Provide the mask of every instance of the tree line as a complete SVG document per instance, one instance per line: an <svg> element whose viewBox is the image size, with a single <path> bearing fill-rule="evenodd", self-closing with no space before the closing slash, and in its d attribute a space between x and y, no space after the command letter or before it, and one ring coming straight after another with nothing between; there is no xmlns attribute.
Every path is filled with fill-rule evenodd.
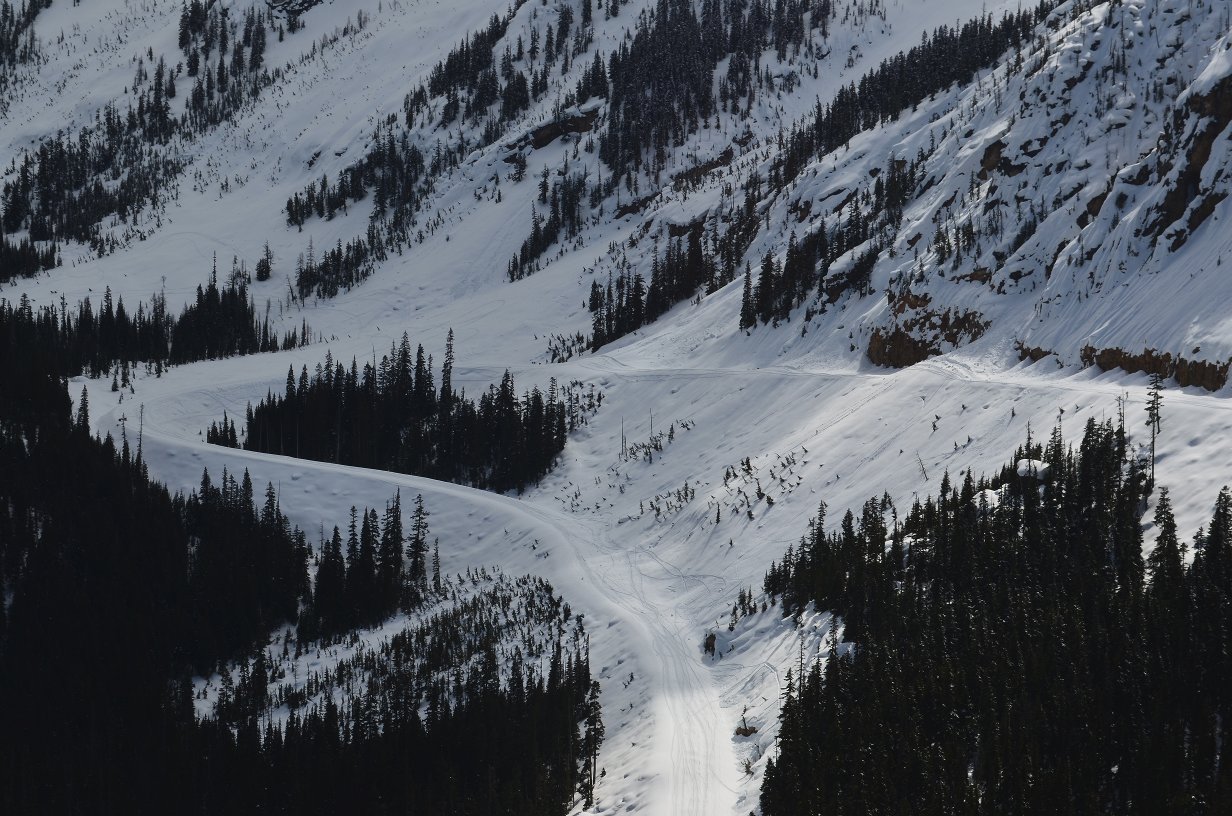
<svg viewBox="0 0 1232 816"><path fill-rule="evenodd" d="M339 238L334 247L326 250L317 259L311 238L306 256L300 255L296 261L295 278L298 295L301 302L314 295L319 298L332 298L343 290L348 290L371 275L374 261L382 260L386 257L380 235L374 225L368 228L368 238L358 237L349 241L344 245Z"/></svg>
<svg viewBox="0 0 1232 816"><path fill-rule="evenodd" d="M599 684L591 679L584 627L545 581L527 576L516 581L469 568L465 576L438 578L424 615L412 616L399 632L377 643L366 640L337 661L312 660L312 652L356 645L349 636L277 650L274 645L211 679L212 716L203 721L197 735L209 765L193 773L210 777L201 805L226 812L256 807L278 813L335 813L341 810L408 812L562 814L577 802L593 802L595 757L604 732L598 698Z"/></svg>
<svg viewBox="0 0 1232 816"><path fill-rule="evenodd" d="M810 604L837 615L824 662L794 666L784 689L778 752L768 763L760 801L766 816L910 811L956 813L1222 813L1232 807L1232 768L1223 753L1232 729L1232 664L1227 646L1232 627L1232 492L1219 490L1209 524L1193 540L1189 564L1165 488L1155 496L1153 550L1143 558L1143 517L1150 491L1148 474L1129 444L1122 421L1089 422L1076 450L1055 431L1045 446L1030 440L993 479L943 480L936 496L918 500L901 522L888 498L869 500L857 517L848 511L835 531L825 529L825 504L801 541L766 576L764 590L791 612Z"/></svg>
<svg viewBox="0 0 1232 816"><path fill-rule="evenodd" d="M851 199L832 219L821 218L818 225L798 240L794 230L790 235L782 262L769 251L763 256L755 277L750 263L746 270L738 328L745 330L759 324L776 324L790 319L791 312L815 295L815 302L806 309L805 320L846 293L869 294L872 271L882 250L892 243L901 222L903 210L921 181L924 156L922 151L910 160L890 156L885 169L877 168L872 184L851 195Z"/></svg>
<svg viewBox="0 0 1232 816"><path fill-rule="evenodd" d="M640 272L624 269L613 279L610 275L606 286L601 286L598 280L592 282L586 306L592 315L592 333L588 344L592 351L655 320L678 303L694 295L704 286L710 293L724 283L714 257L704 249L701 223L690 227L685 239L670 239L661 258L657 253L652 258L650 282L648 286Z"/></svg>
<svg viewBox="0 0 1232 816"><path fill-rule="evenodd" d="M50 6L51 0L30 0L17 7L7 0L0 3L0 66L7 67L26 62L38 55L38 44L34 34L33 23L42 9ZM0 74L0 90L7 85L6 77Z"/></svg>
<svg viewBox="0 0 1232 816"><path fill-rule="evenodd" d="M371 526L358 535L374 538L374 579L398 586L394 593L374 592L354 617L343 616L331 589L334 549L315 557L304 536L282 513L272 483L259 501L250 476L204 474L196 492L175 495L148 477L140 439L91 436L86 392L73 407L64 377L51 365L32 366L26 347L0 346L0 376L20 387L21 414L10 388L0 392L0 630L0 693L16 703L0 710L0 732L22 737L0 741L0 806L8 813L228 811L335 812L346 802L373 809L388 804L454 812L563 813L594 779L585 774L601 731L589 667L577 645L564 651L567 605L540 601L522 608L542 610L502 626L540 625L556 645L547 673L513 673L503 684L489 661L469 672L464 650L434 647L467 639L491 645L505 630L475 630L485 619L472 612L436 615L381 654L364 657L365 687L344 684L340 673L314 680L332 693L276 722L273 699L288 703L270 648L270 632L286 626L282 647L299 655L341 636L346 627L447 598L450 583L420 578L427 513L418 499L409 542L403 537L399 497L388 504L377 533L375 511L359 511ZM239 674L210 712L198 708L192 677ZM356 563L365 569L367 540L361 540ZM402 685L403 678L430 676L443 679Z"/></svg>
<svg viewBox="0 0 1232 816"><path fill-rule="evenodd" d="M454 354L451 330L437 388L432 362L420 345L413 354L407 335L377 361L345 365L328 355L311 375L305 365L297 378L289 368L284 392L271 392L245 412L243 445L245 449L432 477L498 491L521 490L546 474L563 448L570 430L585 419L580 397L562 392L553 378L546 395L536 387L520 395L510 372L473 400L453 386ZM210 430L210 439L226 445L238 439L231 420L226 418ZM596 408L592 390L588 407Z"/></svg>
<svg viewBox="0 0 1232 816"><path fill-rule="evenodd" d="M781 57L802 44L806 33L798 21L803 7L780 3L771 11L754 2L746 11L705 2L698 17L690 3L663 1L639 27L637 35L611 56L610 119L600 139L600 155L613 172L609 186L643 165L662 166L670 149L711 116L710 83L717 60L730 55L728 74L720 82L719 102L724 110L748 98L763 84L759 72L760 47L772 42ZM856 134L876 126L952 84L969 82L977 71L991 66L1010 49L1020 50L1052 7L1045 1L1034 8L1004 15L998 23L989 14L955 27L943 26L921 38L920 45L885 61L840 91L828 105L818 103L811 123L783 135L784 152L767 179L772 191L782 190L811 159L842 147ZM922 155L909 161L891 156L871 187L834 220L790 243L783 263L767 254L756 272L747 268L739 328L788 319L791 310L820 290L820 308L846 291L865 292L878 255L899 225L902 209L918 187ZM672 247L656 266L668 279L673 304L692 295L706 282L708 292L732 280L760 226L755 207L762 198L762 180L753 175L745 184L745 202L722 234L709 237L703 260L691 249L686 263L674 262ZM593 349L656 317L635 295L646 288L630 273L621 275L611 296L596 283L592 285ZM872 239L874 243L851 257L840 277L826 281L831 264ZM833 9L827 2L809 17L824 33ZM693 32L687 40L697 53L679 54L679 31Z"/></svg>
<svg viewBox="0 0 1232 816"><path fill-rule="evenodd" d="M223 660L247 654L277 623L294 615L308 588L304 537L288 525L268 491L266 506L237 512L235 498L251 501L251 482L226 477L217 488L204 476L200 493L174 496L148 478L139 440L91 437L85 391L73 412L64 380L57 372L13 363L26 349L0 349L0 367L7 381L36 386L20 392L28 410L14 416L8 398L0 403L0 585L7 601L0 605L0 688L9 699L22 701L0 712L0 731L23 738L0 743L0 802L6 812L144 811L174 809L178 765L169 754L193 726L189 676Z"/></svg>
<svg viewBox="0 0 1232 816"><path fill-rule="evenodd" d="M168 312L165 295L157 294L132 312L106 288L97 311L87 296L73 311L65 302L35 308L24 294L16 305L0 298L0 345L9 350L21 348L29 360L15 363L37 369L45 368L67 376L117 374L127 387L129 374L140 363L157 374L170 365L299 347L310 342L312 332L305 322L279 337L266 316L259 316L244 282L231 282L221 287L213 275L206 287L198 286L193 301L185 305L178 317Z"/></svg>
<svg viewBox="0 0 1232 816"><path fill-rule="evenodd" d="M785 184L796 177L808 162L846 145L856 134L897 118L900 113L955 84L965 85L975 77L977 71L989 69L1012 49L1016 51L1015 60L1020 61L1022 44L1030 42L1037 25L1046 19L1054 4L1048 0L1041 0L1036 6L1005 13L998 22L989 13L958 26L940 26L930 34L922 36L920 45L885 60L855 81L839 89L834 99L827 104L817 103L811 122L793 130L788 136L781 162L781 182Z"/></svg>
<svg viewBox="0 0 1232 816"><path fill-rule="evenodd" d="M27 237L14 242L4 235L0 235L0 284L8 282L20 277L33 277L42 272L59 266L58 248L54 242L41 248Z"/></svg>
<svg viewBox="0 0 1232 816"><path fill-rule="evenodd" d="M156 106L148 86L137 99L137 105L121 112L112 102L105 106L91 123L76 133L62 133L42 141L37 148L25 152L16 165L16 172L0 191L0 226L5 234L26 230L29 239L36 242L75 241L89 245L98 254L105 254L113 246L100 225L105 218L114 217L120 223L129 222L146 206L157 208L171 181L183 168L183 159L168 150L150 150L152 144L162 144L167 138L161 121L165 108L165 83ZM115 183L103 181L115 176Z"/></svg>
<svg viewBox="0 0 1232 816"><path fill-rule="evenodd" d="M96 112L92 122L74 132L57 133L14 161L16 174L0 188L0 233L27 232L34 245L68 241L86 243L100 256L121 243L103 224L110 217L115 225L134 226L143 210L157 211L175 192L171 183L184 168L185 158L171 142L174 136L187 141L228 120L241 107L279 79L281 70L267 71L264 58L267 30L283 38L285 30L270 13L250 8L240 21L231 20L227 8L194 0L182 7L178 42L186 60L169 59L150 48L138 57L129 103L122 109L112 102ZM0 65L5 62L5 37L21 30L46 3L38 0L16 15L7 2L0 6ZM0 252L22 259L21 274L31 274L30 252L0 234ZM192 81L181 113L176 114L177 82ZM37 262L48 269L46 257Z"/></svg>
<svg viewBox="0 0 1232 816"><path fill-rule="evenodd" d="M583 198L587 188L587 173L566 173L557 181L549 182L549 169L545 166L539 185L538 203L546 209L546 217L532 206L531 233L524 241L517 254L511 257L507 274L511 282L518 280L538 270L536 262L539 257L560 240L573 238L580 232L584 222L583 209Z"/></svg>
<svg viewBox="0 0 1232 816"><path fill-rule="evenodd" d="M532 213L530 233L509 263L508 277L515 281L538 270L537 260L553 245L579 234L587 204L594 210L627 174L631 189L636 183L631 173L641 168L647 151L655 151L650 164L662 167L668 146L678 144L716 111L711 85L716 64L727 54L740 54L742 64L720 83L724 109L729 96L752 99L753 89L768 81L760 68L760 53L771 45L783 55L802 48L812 28L826 28L834 10L830 0L815 3L793 0L777 3L706 0L699 15L688 0L665 0L638 22L636 35L606 58L598 52L557 107L558 112L593 98L610 99L608 123L598 139L600 156L613 172L592 184L585 173L564 173L558 182L541 181L539 199L543 212ZM528 44L520 36L497 54L520 2L457 45L431 70L428 82L406 94L403 109L406 130L395 136L391 119L377 126L367 155L332 178L324 176L290 197L285 206L288 224L300 227L311 217L330 219L373 192L375 197L367 238L358 238L375 258L411 240L422 240L425 228L415 217L436 179L476 147L497 141L515 116L548 93L548 72L584 55L593 40L593 10L591 0L583 0L577 25L571 5L559 6L554 24L533 28ZM411 131L418 126L445 127L458 119L482 127L482 135L471 139L462 128L455 143L437 140L430 150L414 141ZM365 278L370 270L365 263L323 288L310 274L299 290L327 298ZM733 255L752 239L742 220L739 246L724 246L725 255ZM597 5L609 17L619 15L619 0ZM735 270L736 260L723 266Z"/></svg>

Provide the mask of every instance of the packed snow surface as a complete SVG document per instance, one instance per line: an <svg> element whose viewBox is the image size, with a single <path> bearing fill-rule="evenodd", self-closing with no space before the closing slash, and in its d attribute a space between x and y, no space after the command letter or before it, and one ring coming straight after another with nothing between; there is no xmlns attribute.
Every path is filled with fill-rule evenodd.
<svg viewBox="0 0 1232 816"><path fill-rule="evenodd" d="M453 45L507 5L490 1L337 0L305 13L307 32L269 45L268 62L288 66L285 79L234 121L185 146L194 162L164 212L142 216L139 237L104 259L70 246L64 267L1 293L12 300L27 291L37 305L100 296L106 286L132 304L162 290L175 311L207 277L215 254L223 274L234 256L252 263L266 240L276 255L274 279L253 289L284 330L306 320L322 342L292 351L181 366L158 377L139 372L130 391L111 392L106 381L74 381L72 394L87 386L96 430L140 438L152 475L179 490L199 484L202 468L250 471L255 484L275 483L284 512L308 533L344 522L352 505L380 506L395 490L425 497L446 573L481 565L544 576L586 620L607 726L595 812L711 816L754 811L765 757L772 755L779 697L786 670L823 654L831 620L812 610L797 624L774 606L727 627L731 605L743 588L760 598L765 569L802 535L822 500L833 522L871 497L889 493L901 511L938 488L943 477L998 472L1028 436L1045 441L1056 424L1074 440L1088 421L1115 418L1122 399L1137 443L1144 439L1146 377L1078 368L1072 360L1020 363L1009 333L999 332L904 370L878 369L865 362L856 332L885 316L882 294L843 305L803 329L800 321L738 333L739 281L594 354L545 365L547 335L586 329L585 294L610 245L636 235L641 222L603 220L535 275L510 285L504 277L508 258L528 232L535 176L577 146L558 142L531 155L526 182L502 182L499 202L487 180L504 169L500 145L477 152L442 184L432 204L439 227L354 289L325 302L290 303L287 276L310 238L321 248L363 233L366 208L288 230L281 208L287 197L324 172L335 174L362 154L372 129ZM405 333L441 361L447 330L456 333L455 386L474 394L511 369L520 388L581 380L603 391L603 408L572 436L552 474L521 496L500 495L422 478L208 446L202 431L226 411L232 418L285 382L287 368L382 355ZM70 6L57 0L36 22L46 53L0 116L0 159L44 135L79 127L107 100L120 99L141 53L173 53L180 2L119 0ZM1120 342L1140 332L1232 350L1232 329L1212 316L1228 302L1191 289L1169 300L1162 277L1136 290L1109 271L1114 291L1093 311L1055 296L1054 289L1085 274L1067 268L1039 291L1014 301L1015 315L1059 315L1037 331L1041 345L1074 347L1105 328ZM775 133L884 57L918 43L921 31L1018 4L934 0L885 4L885 16L835 31L817 79L772 104L760 99L747 125L756 135L745 164ZM1171 488L1181 532L1189 537L1203 523L1220 485L1232 480L1232 409L1228 392L1166 389L1156 479ZM868 177L866 164L928 141L928 105L854 142L850 150L811 169L800 194ZM945 135L955 152L932 161L973 164L1000 134L987 87L949 94L933 104L966 107L974 137L952 124ZM1184 249L1200 283L1221 294L1215 270L1227 241L1209 226ZM683 224L719 200L718 181L689 198L664 193L652 215ZM1224 42L1203 29L1214 50L1201 57L1201 88L1232 72ZM692 154L703 159L731 143L734 121L690 137ZM607 52L643 3L634 1L618 19L596 21L596 42ZM371 20L359 34L318 48L313 41L341 27L362 9ZM1078 65L1090 31L1080 30L1058 60L1057 72ZM666 431L662 449L649 458L622 455L622 441L641 444ZM551 116L551 101L534 106L511 133L540 124ZM550 10L532 1L517 13L521 33ZM925 201L907 215L926 223L940 203ZM787 220L787 198L769 204L767 221ZM787 239L777 231L753 247L760 253ZM1103 259L1112 265L1132 249L1129 241ZM1018 474L1037 475L1042 464L1023 460ZM1164 4L1126 2L1126 15ZM942 181L936 199L961 183L955 177ZM1128 305L1144 310L1132 321L1120 314Z"/></svg>
<svg viewBox="0 0 1232 816"><path fill-rule="evenodd" d="M1144 413L1146 378L994 364L988 357L939 359L902 371L833 367L813 358L783 364L743 337L752 358L766 364L674 366L660 356L667 337L648 337L618 351L549 368L532 365L514 371L521 383L549 374L594 382L606 395L599 413L570 439L557 470L522 497L504 496L421 478L219 448L202 443L198 431L224 410L241 417L246 401L262 394L281 366L324 348L175 368L160 379L142 376L126 400L90 382L96 427L116 434L126 424L131 438L140 406L144 406L143 449L155 476L186 489L199 481L201 468L249 469L256 484L273 481L288 516L309 531L345 520L351 504L380 503L394 492L424 495L446 573L480 565L545 576L586 620L608 728L600 763L605 769L596 812L746 813L756 802L760 761L772 749L779 692L787 668L815 657L830 623L812 615L799 631L775 606L728 629L729 609L742 587L759 592L764 569L801 536L821 499L830 505L830 518L886 490L901 508L969 469L977 475L998 470L1030 432L1039 440L1057 423L1074 439L1088 420L1116 417L1118 397L1129 393L1129 411ZM1157 479L1172 486L1182 529L1192 535L1226 476L1217 463L1232 455L1232 407L1223 395L1167 391ZM655 433L674 426L673 439L652 461L621 459L621 423L630 442L649 438L652 411ZM494 339L492 364L472 363L456 373L468 389L488 383L506 361ZM743 717L760 730L748 738L734 735ZM691 501L677 503L671 496L687 482L694 491ZM717 634L716 657L706 656L702 644L709 633ZM1019 472L1035 475L1041 463L1022 461ZM757 485L775 502L756 500ZM746 475L739 464L747 456L753 469ZM740 475L723 485L729 466ZM467 345L463 359L481 357Z"/></svg>

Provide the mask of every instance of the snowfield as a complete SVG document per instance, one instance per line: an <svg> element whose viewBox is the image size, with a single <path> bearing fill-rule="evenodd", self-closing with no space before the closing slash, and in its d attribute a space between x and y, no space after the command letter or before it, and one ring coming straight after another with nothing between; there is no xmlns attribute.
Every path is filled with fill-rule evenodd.
<svg viewBox="0 0 1232 816"><path fill-rule="evenodd" d="M609 733L599 760L605 771L594 812L746 813L755 806L762 758L772 751L781 685L787 669L822 653L829 617L809 616L799 631L775 606L728 629L730 607L743 587L761 597L761 575L804 531L820 500L827 501L831 522L885 490L904 511L916 497L936 490L944 473L990 473L1004 465L1028 434L1045 439L1057 422L1074 439L1088 420L1116 417L1118 398L1128 394L1127 416L1145 433L1145 377L1059 370L1051 363L1008 365L989 349L983 356L947 357L895 373L871 367L840 369L816 360L783 364L763 352L764 366L674 368L658 356L671 337L655 335L614 352L550 367L529 365L513 372L525 384L549 374L594 382L604 393L603 408L570 439L557 470L523 497L504 496L422 478L213 447L200 442L198 431L223 411L238 414L288 359L321 349L180 367L158 378L142 376L126 400L90 382L96 428L118 434L124 418L131 441L139 406L144 406L143 448L153 475L186 489L199 482L201 469L249 469L256 484L273 481L288 517L310 533L346 518L350 505L384 501L397 488L406 496L424 494L446 573L489 564L512 574L542 574L586 620ZM1157 479L1172 487L1182 531L1191 536L1227 475L1215 464L1232 456L1232 406L1226 397L1194 390L1166 392ZM652 410L657 434L674 426L674 439L650 462L620 456L621 421L629 443L649 439ZM500 363L460 366L454 375L467 386L489 382ZM678 505L669 497L687 482L693 499ZM747 739L734 734L743 717L759 731ZM708 633L716 633L717 656L707 657L702 646ZM729 466L741 474L725 486L722 479ZM757 483L775 503L755 499ZM747 456L753 471L746 476L739 464ZM664 507L657 521L651 503Z"/></svg>
<svg viewBox="0 0 1232 816"><path fill-rule="evenodd" d="M534 276L509 284L507 262L528 232L537 175L578 150L563 139L531 154L525 181L491 186L511 138L476 152L440 186L428 215L440 224L354 289L326 302L291 303L287 296L296 254L363 233L370 202L296 232L280 210L290 194L361 157L376 120L401 109L402 98L452 46L508 4L488 1L336 0L305 13L306 31L270 44L267 62L288 67L285 78L231 124L179 146L194 158L164 210L140 214L131 243L103 259L71 246L63 267L0 291L10 301L27 292L36 305L100 297L106 286L132 306L161 289L175 312L209 276L214 256L224 277L234 255L252 265L266 240L276 255L273 280L252 287L281 332L306 321L320 341L297 350L179 366L158 377L139 372L130 391L110 392L108 380L71 382L72 396L87 388L95 430L139 439L152 476L184 491L226 468L276 485L283 511L311 537L345 520L352 505L377 506L395 492L424 495L447 574L479 565L544 576L586 622L607 727L594 813L705 816L754 812L765 760L773 751L780 692L788 669L824 656L830 616L811 610L798 626L775 605L728 628L731 605L744 588L762 600L762 577L826 501L830 521L887 492L902 512L950 478L998 471L1028 437L1045 441L1055 426L1076 440L1087 421L1116 418L1121 400L1136 443L1147 439L1144 376L1079 367L1073 354L1020 363L1015 339L1072 350L1099 334L1131 348L1201 346L1224 360L1232 353L1229 290L1220 267L1229 247L1227 200L1178 255L1152 254L1147 284L1116 270L1134 248L1126 227L1105 222L1102 234L1126 238L1095 261L1108 288L1069 301L1087 273L1069 269L1002 302L988 291L954 296L993 315L999 328L958 349L902 370L876 368L862 354L870 327L886 324L891 270L880 266L873 296L846 301L815 319L737 332L741 280L593 354L547 365L547 336L590 329L584 302L593 276L610 270L609 247L654 226L639 261L667 223L685 223L723 202L722 185L763 160L776 132L885 57L919 42L921 31L1018 4L898 0L851 26L836 26L817 78L772 103L760 98L748 123L726 118L680 151L702 161L722 150L746 124L757 138L732 167L686 197L666 191L642 217L603 218ZM571 436L556 469L524 495L500 495L423 478L206 445L204 428L283 387L288 367L380 357L405 333L440 361L449 328L456 332L455 386L475 394L511 370L520 388L581 380L604 394L601 410ZM35 24L47 54L0 118L0 175L31 140L85 123L107 100L123 99L139 53L174 54L179 2L120 0L72 6L57 0ZM853 142L849 151L817 163L793 191L766 205L768 222L786 223L789 201L867 179L868 167L928 142L928 116L945 106L976 111L946 134L930 169L962 165L906 218L928 223L941 197L964 185L1006 116L974 88L956 91ZM1224 482L1232 482L1232 389L1171 388L1165 391L1156 480L1170 487L1181 534L1191 538ZM1227 38L1210 23L1181 48L1200 89L1232 74ZM635 0L614 20L596 16L596 43L607 53L646 2ZM362 8L371 20L358 34L321 48L316 41L352 20ZM527 32L557 5L523 5L509 36ZM776 229L753 244L751 257L785 248L787 232ZM511 134L550 120L551 99L531 108ZM657 438L663 450L629 456L627 448ZM1125 9L1155 12L1169 3L1126 0ZM905 251L893 272L912 271L913 259ZM1076 65L1077 45L1055 57ZM948 298L943 280L926 291Z"/></svg>

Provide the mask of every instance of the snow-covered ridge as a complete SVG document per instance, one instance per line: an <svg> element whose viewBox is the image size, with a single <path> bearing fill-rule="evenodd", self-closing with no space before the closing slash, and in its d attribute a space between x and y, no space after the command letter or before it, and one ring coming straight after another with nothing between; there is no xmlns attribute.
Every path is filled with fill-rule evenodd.
<svg viewBox="0 0 1232 816"><path fill-rule="evenodd" d="M803 203L824 214L834 190L867 190L886 162L921 157L921 184L874 268L872 289L884 295L883 303L850 303L842 320L856 323L874 360L893 365L906 365L985 335L1014 342L1032 360L1053 354L1064 364L1152 370L1212 389L1223 386L1232 349L1222 308L1228 289L1220 268L1230 240L1218 224L1227 214L1228 130L1232 100L1225 7L1220 4L1130 2L1089 6L1066 3L1057 8L1033 47L1012 55L972 86L933 101L895 123L854 139L850 151L821 160L772 212L782 218Z"/></svg>

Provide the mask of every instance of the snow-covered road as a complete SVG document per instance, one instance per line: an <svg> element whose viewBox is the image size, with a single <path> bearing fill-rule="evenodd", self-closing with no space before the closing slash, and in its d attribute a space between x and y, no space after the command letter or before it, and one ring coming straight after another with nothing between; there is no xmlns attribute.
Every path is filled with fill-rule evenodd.
<svg viewBox="0 0 1232 816"><path fill-rule="evenodd" d="M691 616L675 610L677 582L691 580L682 569L654 552L613 535L603 519L567 513L544 504L421 477L212 446L199 441L193 431L159 421L185 402L216 402L216 385L184 378L185 390L169 389L144 405L143 452L156 478L186 488L199 482L202 467L217 477L224 467L235 473L247 468L256 483L275 482L285 512L314 536L320 524L342 523L351 504L378 504L400 489L404 495L422 494L432 514L432 532L445 542L445 568L461 570L470 565L496 564L509 571L534 572L548 577L575 609L585 610L592 632L593 656L603 682L608 723L624 719L624 727L609 727L604 767L622 771L623 783L607 783L601 802L646 813L709 814L733 812L736 792L727 778L735 764L729 740L719 727L720 694L700 659L700 637ZM130 403L119 403L96 416L96 428L118 432L117 424L132 422ZM719 584L714 601L722 605L724 583Z"/></svg>
<svg viewBox="0 0 1232 816"><path fill-rule="evenodd" d="M741 280L682 304L595 355L544 366L552 341L590 332L589 287L626 267L647 276L675 226L725 222L743 206L743 186L781 159L775 140L879 61L920 42L920 32L1017 7L1010 0L880 4L880 12L843 14L806 58L812 71L765 57L766 73L794 81L708 122L668 156L665 180L739 145L730 164L685 191L667 183L639 214L612 215L650 187L620 190L592 214L595 222L542 257L536 274L509 284L506 265L531 232L538 184L569 168L602 180L611 172L586 142L561 139L528 153L524 181L514 181L505 164L513 137L556 118L590 56L559 72L504 135L461 157L461 166L435 180L409 244L397 248L364 282L327 300L293 297L296 257L367 234L368 204L289 229L283 203L325 175L334 179L367 152L373 131L452 48L506 8L489 0L337 0L305 12L306 35L271 38L265 60L283 75L258 101L184 145L194 163L160 209L132 214L132 239L105 252L65 243L63 266L5 292L11 302L27 291L35 306L101 299L106 288L131 311L157 291L177 313L214 268L225 278L229 259L251 266L265 246L275 254L274 275L248 291L279 334L311 326L314 345L276 354L203 362L135 379L135 393L109 392L109 381L87 382L96 430L138 437L153 476L186 491L224 467L276 484L283 509L310 537L346 520L351 506L378 506L395 492L424 495L446 571L482 565L544 576L587 621L608 729L595 812L672 816L745 814L754 809L786 670L815 654L828 620L816 614L797 629L773 608L728 630L728 613L742 588L759 593L766 567L799 539L823 499L831 522L886 492L904 509L950 475L993 473L1029 437L1044 441L1057 424L1073 440L1088 421L1126 416L1131 433L1145 437L1144 377L1016 363L1015 340L1073 355L1088 341L1227 359L1232 340L1221 261L1229 247L1225 230L1193 235L1176 259L1177 275L1110 276L1102 285L1078 252L1115 228L1102 217L1082 236L1080 214L1155 137L1145 121L1165 105L1162 89L1134 98L1095 84L1106 75L1168 73L1172 96L1187 85L1182 63L1202 64L1202 49L1227 36L1218 14L1184 14L1177 3L1148 4L1150 31L1158 20L1190 21L1185 40L1139 44L1142 70L1092 70L1082 85L1067 86L1072 72L1110 60L1090 16L1046 48L1059 71L1037 68L1021 80L985 73L973 84L938 95L802 171L795 183L757 200L765 225L745 251L750 261L784 255L789 234L838 227L840 212L892 158L928 154L928 181L905 212L905 226L864 295L798 308L786 323L739 332ZM522 497L504 496L422 478L207 446L202 431L226 411L234 418L295 372L324 358L374 360L406 333L440 361L446 334L454 329L458 354L453 383L474 395L511 368L521 388L581 380L604 393L602 409L572 436L555 471ZM880 326L908 267L925 262L941 212L956 200L981 224L996 204L998 178L977 194L975 168L995 139L1010 147L1044 134L1055 101L1019 113L1000 101L1055 85L1117 103L1113 121L1048 128L1049 150L1021 171L1038 183L1039 211L1056 190L1066 189L1034 238L1052 259L1049 275L1017 277L1007 290L959 280L929 260L929 285L915 295L986 311L991 330L959 351L898 372L872 368L865 359L871 327ZM105 104L129 105L135 62L178 53L179 3L108 0L85 5L52 4L38 16L45 57L1 100L0 141L15 158L37 138L89 124ZM1222 393L1166 392L1157 476L1170 487L1182 535L1193 535L1232 468L1232 402ZM653 2L632 0L626 13L594 19L594 54L611 54ZM554 5L519 3L505 45L537 34ZM432 113L406 131L426 151L452 138ZM1114 207L1124 236L1150 198L1146 187ZM626 442L645 445L667 428L673 436L646 456L625 457ZM1143 3L1116 5L1118 19L1142 17ZM1166 71L1152 69L1161 47L1177 54ZM1133 255L1143 247L1136 240L1107 245ZM1049 157L1073 151L1065 173ZM1037 217L1026 195L1012 209ZM708 633L717 637L717 655L702 651ZM742 722L758 730L751 737L732 734ZM980 250L995 254L1003 245L985 238ZM1064 264L1056 244L1071 241Z"/></svg>
<svg viewBox="0 0 1232 816"><path fill-rule="evenodd" d="M942 471L992 472L1028 434L1045 438L1057 420L1072 439L1089 418L1115 417L1118 397L1128 393L1132 431L1142 404L1143 378L1001 367L976 359L939 359L899 372L830 370L799 364L744 368L665 366L629 351L584 358L553 369L554 376L595 382L605 393L604 406L571 440L557 469L522 498L411 476L204 445L197 432L225 409L242 417L244 402L266 392L271 359L218 361L175 369L158 379L142 376L125 402L100 387L90 389L96 428L117 433L124 417L132 440L140 405L144 407L143 449L153 475L180 489L196 485L202 469L249 469L256 484L275 482L285 512L314 538L319 526L343 522L351 505L377 505L397 491L424 494L447 571L483 564L546 576L574 608L585 613L592 640L592 665L603 686L607 740L599 761L605 770L595 811L693 815L747 813L756 797L761 758L772 742L782 672L816 643L769 614L754 636L728 635L726 615L740 588L758 589L766 566L799 537L823 497L834 515L886 491L902 506L936 485ZM1219 395L1168 391L1159 463L1161 482L1197 487L1177 499L1186 533L1201 523L1217 488L1208 468L1232 453L1232 403ZM652 410L659 430L671 426L676 438L651 460L624 461L618 454L622 424L630 442L648 437ZM657 515L644 506L688 482L693 498ZM755 484L776 499L774 505L742 502L740 491ZM744 710L760 732L751 742L732 736ZM461 379L484 380L501 368L482 365L458 371ZM710 659L701 647L708 631L720 635L720 656ZM748 456L751 474L725 485L724 475ZM524 385L545 377L542 366L514 373Z"/></svg>

